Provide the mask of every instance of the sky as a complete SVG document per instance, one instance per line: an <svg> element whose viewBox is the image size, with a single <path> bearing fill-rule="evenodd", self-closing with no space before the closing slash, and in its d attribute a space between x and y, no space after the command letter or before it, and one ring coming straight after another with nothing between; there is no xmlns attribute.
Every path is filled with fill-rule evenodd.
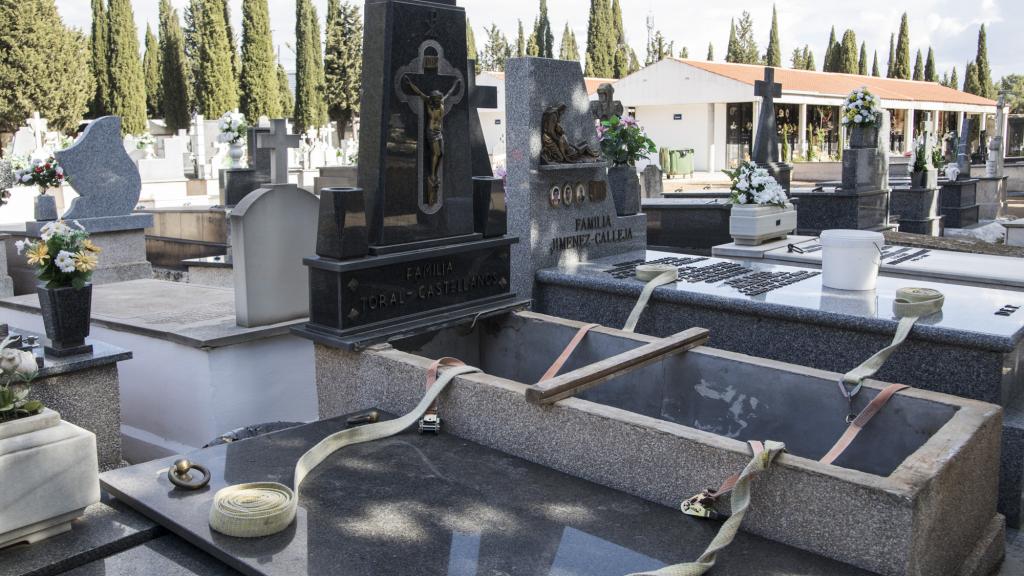
<svg viewBox="0 0 1024 576"><path fill-rule="evenodd" d="M859 41L867 41L869 57L877 49L883 73L888 55L889 34L898 31L901 13L909 14L912 50L911 63L918 48L926 55L929 44L935 49L939 75L956 65L962 82L965 62L975 57L978 27L987 24L989 57L994 79L1012 73L1024 73L1024 65L1019 55L1024 54L1024 0L860 0L855 3L840 3L833 0L786 0L777 4L782 52L788 66L792 49L809 43L820 68L832 24L840 38L846 28L854 29ZM648 19L678 48L687 45L691 57L704 59L709 41L714 44L716 60L724 59L730 20L746 10L752 14L757 43L763 52L767 45L771 21L771 4L762 0L622 0L627 38L643 61L648 33ZM518 20L522 20L528 34L539 8L529 0L459 0L470 18L482 49L485 27L495 23L514 42ZM557 49L566 23L575 31L582 52L585 46L589 0L547 0ZM274 37L286 68L293 69L294 57L287 45L293 44L295 0L269 0ZM89 29L91 4L85 0L55 0L67 25ZM141 39L148 21L156 30L158 0L131 0ZM241 0L230 0L235 33L240 35ZM326 13L326 0L313 0L322 19ZM180 11L187 0L171 0Z"/></svg>

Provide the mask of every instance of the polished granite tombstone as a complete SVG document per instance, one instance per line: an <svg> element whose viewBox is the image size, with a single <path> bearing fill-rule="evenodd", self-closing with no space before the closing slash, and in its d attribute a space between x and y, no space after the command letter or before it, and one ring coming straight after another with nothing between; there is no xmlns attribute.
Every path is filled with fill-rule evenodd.
<svg viewBox="0 0 1024 576"><path fill-rule="evenodd" d="M658 250L691 252L705 254L715 246L731 242L732 238L729 231L729 223L731 212L731 205L725 198L688 198L680 196L671 198L646 198L642 200L642 212L647 215L647 244L652 249Z"/></svg>
<svg viewBox="0 0 1024 576"><path fill-rule="evenodd" d="M939 188L893 187L890 197L890 214L898 220L900 232L919 234L931 236L942 236L944 217L938 213Z"/></svg>
<svg viewBox="0 0 1024 576"><path fill-rule="evenodd" d="M958 179L954 181L942 181L941 186L939 204L939 213L945 217L945 226L951 228L966 228L978 224L980 207L977 201L977 186L979 181L975 179Z"/></svg>
<svg viewBox="0 0 1024 576"><path fill-rule="evenodd" d="M220 201L223 206L236 206L245 196L271 181L271 166L270 149L258 147L258 139L260 134L270 134L270 127L250 127L247 132L247 152L249 168L224 169L219 172L221 197Z"/></svg>
<svg viewBox="0 0 1024 576"><path fill-rule="evenodd" d="M310 280L310 322L295 333L324 344L355 349L408 332L427 329L439 323L468 321L497 309L519 306L511 291L511 247L517 240L501 233L505 202L497 201L503 181L492 178L490 193L475 193L474 176L491 176L482 138L475 138L472 121L477 107L491 106L493 93L473 84L466 54L466 12L453 1L372 0L366 4L358 186L364 190L366 228L338 225L350 220L344 209L362 212L363 208L343 202L330 202L317 243L326 250L305 260ZM347 234L366 235L368 243L347 241Z"/></svg>
<svg viewBox="0 0 1024 576"><path fill-rule="evenodd" d="M213 476L208 488L190 494L172 490L164 472L174 459L159 460L104 474L100 481L116 497L243 574L264 576L406 574L423 576L465 574L620 576L698 558L721 525L686 517L679 512L449 435L431 436L408 433L371 443L348 447L327 459L304 480L296 522L282 533L259 539L230 538L211 531L207 522L214 492L233 483L255 481L291 481L297 458L322 438L346 426L344 416L241 442L213 447L188 455L194 461L208 465ZM728 550L721 554L715 571L729 575L798 574L863 575L867 572L741 532Z"/></svg>

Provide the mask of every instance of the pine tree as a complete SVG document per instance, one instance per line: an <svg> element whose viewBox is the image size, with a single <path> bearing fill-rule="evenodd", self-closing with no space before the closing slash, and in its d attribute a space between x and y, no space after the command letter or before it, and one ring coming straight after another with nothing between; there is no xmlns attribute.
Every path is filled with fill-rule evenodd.
<svg viewBox="0 0 1024 576"><path fill-rule="evenodd" d="M866 47L866 43L862 42L860 50L859 58L858 63L858 74L864 76L868 76L868 67Z"/></svg>
<svg viewBox="0 0 1024 576"><path fill-rule="evenodd" d="M619 0L612 0L612 27L615 35L614 44L614 61L613 78L622 78L629 74L629 70L630 48L627 43L624 30L623 17L620 2Z"/></svg>
<svg viewBox="0 0 1024 576"><path fill-rule="evenodd" d="M579 50L574 31L570 28L567 22L563 34L561 48L559 54L559 59L579 62L580 58Z"/></svg>
<svg viewBox="0 0 1024 576"><path fill-rule="evenodd" d="M991 69L989 64L987 48L987 37L985 25L983 23L979 30L977 52L975 63L980 91L974 93L991 99L995 97Z"/></svg>
<svg viewBox="0 0 1024 576"><path fill-rule="evenodd" d="M160 117L162 110L162 92L160 70L160 55L159 42L147 22L145 38L145 51L143 62L144 79L146 92L147 112L150 117Z"/></svg>
<svg viewBox="0 0 1024 576"><path fill-rule="evenodd" d="M590 77L598 77L607 78L612 76L614 72L614 52L610 50L611 43L615 42L614 35L611 25L611 11L607 0L591 0L589 17L585 74Z"/></svg>
<svg viewBox="0 0 1024 576"><path fill-rule="evenodd" d="M939 79L936 68L934 51L932 47L929 47L924 72L925 80L932 82L938 82Z"/></svg>
<svg viewBox="0 0 1024 576"><path fill-rule="evenodd" d="M0 132L15 132L35 110L48 119L50 129L68 132L74 129L81 120L96 90L90 65L91 45L80 32L67 28L61 19L53 0L16 1L0 2L0 107ZM50 70L58 73L44 73Z"/></svg>
<svg viewBox="0 0 1024 576"><path fill-rule="evenodd" d="M905 12L902 16L898 40L896 48L896 57L893 63L893 69L891 77L899 79L910 80L912 72L910 65L910 49L909 26L907 14Z"/></svg>
<svg viewBox="0 0 1024 576"><path fill-rule="evenodd" d="M516 44L515 56L520 58L526 56L526 41L522 21L521 18L518 22L518 34ZM562 56L566 48L566 43L569 38L568 35L570 31L568 23L566 23L566 31L563 35L562 46L562 54L560 54L560 59L567 59Z"/></svg>
<svg viewBox="0 0 1024 576"><path fill-rule="evenodd" d="M736 33L735 19L732 19L730 23L730 32L727 47L726 62L731 63L735 63L739 62L741 57L739 45Z"/></svg>
<svg viewBox="0 0 1024 576"><path fill-rule="evenodd" d="M225 31L229 48L230 54L232 72L237 81L240 75L241 67L238 48L231 22L230 9L228 0L217 0L222 3L223 18L225 25Z"/></svg>
<svg viewBox="0 0 1024 576"><path fill-rule="evenodd" d="M184 51L184 39L177 12L172 6L170 0L160 0L159 11L159 37L161 53L161 73L163 96L164 117L167 127L171 130L187 129L190 125L192 95L189 89L191 85L189 81L191 72Z"/></svg>
<svg viewBox="0 0 1024 576"><path fill-rule="evenodd" d="M282 115L286 118L291 118L294 113L294 108L295 104L294 95L289 83L288 75L283 66L278 62L277 69L277 84L280 92L279 99L281 106Z"/></svg>
<svg viewBox="0 0 1024 576"><path fill-rule="evenodd" d="M547 0L540 0L539 13L534 31L534 33L539 51L537 56L545 58L553 58L554 42L554 38L553 33L548 15Z"/></svg>
<svg viewBox="0 0 1024 576"><path fill-rule="evenodd" d="M778 28L777 13L775 5L773 3L772 25L771 23L770 37L765 58L765 62L766 66L778 67L782 67L782 58Z"/></svg>
<svg viewBox="0 0 1024 576"><path fill-rule="evenodd" d="M240 86L240 109L249 121L254 123L262 116L273 118L281 118L281 109L274 50L270 27L268 5L267 0L243 0L242 9L242 29ZM338 0L330 0L335 4Z"/></svg>
<svg viewBox="0 0 1024 576"><path fill-rule="evenodd" d="M837 42L836 38L835 27L832 26L828 43L824 56L823 67L823 72L836 72L832 68L832 64L835 57L834 53L837 49Z"/></svg>
<svg viewBox="0 0 1024 576"><path fill-rule="evenodd" d="M92 24L90 41L91 53L90 61L92 73L95 80L95 92L90 102L90 115L95 118L107 115L109 108L108 39L108 28L109 24L105 7L104 0L92 0Z"/></svg>
<svg viewBox="0 0 1024 576"><path fill-rule="evenodd" d="M108 13L109 25L109 49L108 56L110 91L110 114L122 117L122 131L126 134L141 134L147 130L146 100L145 83L142 66L139 56L138 37L130 0L110 0Z"/></svg>
<svg viewBox="0 0 1024 576"><path fill-rule="evenodd" d="M300 133L321 127L327 123L327 112L324 97L324 82L323 55L320 41L321 37L319 21L316 10L310 0L296 0L296 90L294 117L296 131Z"/></svg>
<svg viewBox="0 0 1024 576"><path fill-rule="evenodd" d="M336 122L339 137L343 138L350 124L359 111L362 64L362 41L363 33L361 11L358 4L346 2L340 4L338 0L329 0L328 7L327 40L324 61L327 111L330 119Z"/></svg>
<svg viewBox="0 0 1024 576"><path fill-rule="evenodd" d="M918 49L916 55L915 63L914 65L912 79L916 81L924 81L924 63L922 53L920 49Z"/></svg>
<svg viewBox="0 0 1024 576"><path fill-rule="evenodd" d="M954 66L951 72L948 87L959 90L960 88L959 78L956 66Z"/></svg>
<svg viewBox="0 0 1024 576"><path fill-rule="evenodd" d="M967 62L963 91L971 94L980 95L982 87L979 81L978 70L977 66L975 62Z"/></svg>
<svg viewBox="0 0 1024 576"><path fill-rule="evenodd" d="M507 61L511 55L512 50L510 45L505 36L493 22L490 28L485 27L486 41L482 57L482 64L486 70L499 71L505 71Z"/></svg>
<svg viewBox="0 0 1024 576"><path fill-rule="evenodd" d="M714 49L713 44L709 42L706 60L710 62L715 60L714 59Z"/></svg>
<svg viewBox="0 0 1024 576"><path fill-rule="evenodd" d="M736 33L741 63L752 64L762 64L763 62L761 55L754 37L753 23L752 18L749 12L743 11L738 23Z"/></svg>
<svg viewBox="0 0 1024 576"><path fill-rule="evenodd" d="M476 62L475 71L478 75L481 71L481 66L479 61L477 44L475 38L475 34L468 16L466 21L467 59Z"/></svg>
<svg viewBox="0 0 1024 576"><path fill-rule="evenodd" d="M874 51L872 70L871 71L871 75L875 77L880 77L880 70L878 57L877 50Z"/></svg>
<svg viewBox="0 0 1024 576"><path fill-rule="evenodd" d="M895 55L895 34L891 32L890 38L890 42L888 58L887 63L887 69L886 78L893 78L894 71Z"/></svg>

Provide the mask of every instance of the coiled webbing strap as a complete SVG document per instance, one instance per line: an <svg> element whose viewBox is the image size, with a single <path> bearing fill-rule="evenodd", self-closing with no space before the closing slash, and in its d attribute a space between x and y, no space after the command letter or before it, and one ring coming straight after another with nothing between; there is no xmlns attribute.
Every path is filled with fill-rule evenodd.
<svg viewBox="0 0 1024 576"><path fill-rule="evenodd" d="M455 366L444 371L413 410L400 418L344 430L327 437L303 455L296 464L293 488L276 482L265 482L242 484L223 488L215 494L209 521L212 530L230 536L248 538L267 536L280 532L291 524L296 515L299 489L305 477L333 453L347 446L368 442L393 436L416 424L450 383L458 376L480 371L476 368L467 366ZM431 368L430 374L436 374L439 365L444 359Z"/></svg>

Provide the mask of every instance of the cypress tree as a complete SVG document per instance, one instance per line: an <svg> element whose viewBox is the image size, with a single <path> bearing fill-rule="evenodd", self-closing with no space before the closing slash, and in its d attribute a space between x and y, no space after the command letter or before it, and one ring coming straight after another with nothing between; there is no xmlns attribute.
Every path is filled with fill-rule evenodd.
<svg viewBox="0 0 1024 576"><path fill-rule="evenodd" d="M613 78L624 78L629 72L630 49L627 42L624 30L623 17L620 2L619 0L612 0L612 25L614 33L614 61Z"/></svg>
<svg viewBox="0 0 1024 576"><path fill-rule="evenodd" d="M327 112L324 97L324 79L323 58L319 20L315 8L310 0L296 0L296 90L294 120L297 132L301 133L323 126L327 121Z"/></svg>
<svg viewBox="0 0 1024 576"><path fill-rule="evenodd" d="M837 42L836 38L835 27L832 26L828 43L824 56L822 72L836 72L831 67L834 57L834 53L837 49Z"/></svg>
<svg viewBox="0 0 1024 576"><path fill-rule="evenodd" d="M934 52L933 48L929 46L925 67L924 75L926 80L930 82L938 82L939 80L936 68Z"/></svg>
<svg viewBox="0 0 1024 576"><path fill-rule="evenodd" d="M192 96L189 90L190 85L189 81L190 71L184 51L184 39L177 12L172 6L169 0L160 0L159 9L159 37L161 53L160 61L163 96L164 117L167 127L172 130L187 129L190 125L190 116Z"/></svg>
<svg viewBox="0 0 1024 576"><path fill-rule="evenodd" d="M977 52L975 63L977 70L977 77L980 90L977 94L989 98L995 98L992 76L988 58L987 47L987 37L985 25L983 23L979 30Z"/></svg>
<svg viewBox="0 0 1024 576"><path fill-rule="evenodd" d="M808 46L805 46L804 62L805 70L816 71L817 68L813 52L809 48Z"/></svg>
<svg viewBox="0 0 1024 576"><path fill-rule="evenodd" d="M192 4L192 16L194 20L196 51L196 102L198 110L207 118L214 119L238 107L238 98L236 78L232 69L230 48L224 20L224 12L219 0L194 0Z"/></svg>
<svg viewBox="0 0 1024 576"><path fill-rule="evenodd" d="M782 60L781 49L779 41L779 37L777 15L776 7L773 3L772 25L771 23L770 37L765 57L765 63L767 66L778 67L782 67Z"/></svg>
<svg viewBox="0 0 1024 576"><path fill-rule="evenodd" d="M866 47L866 43L862 42L860 50L859 58L858 63L858 74L864 76L868 76L868 67Z"/></svg>
<svg viewBox="0 0 1024 576"><path fill-rule="evenodd" d="M110 91L110 114L122 116L122 131L126 134L141 134L147 130L146 100L145 83L142 66L139 56L138 37L130 0L110 0L108 13L109 25L109 49L108 56Z"/></svg>
<svg viewBox="0 0 1024 576"><path fill-rule="evenodd" d="M536 29L540 18L535 19L534 28L534 32L532 32L527 42L526 52L528 57L540 57L542 48L541 47L536 34ZM485 28L485 33L490 31Z"/></svg>
<svg viewBox="0 0 1024 576"><path fill-rule="evenodd" d="M891 32L890 38L890 42L888 58L887 63L887 69L886 78L893 78L894 71L895 53L895 34Z"/></svg>
<svg viewBox="0 0 1024 576"><path fill-rule="evenodd" d="M329 118L337 123L338 137L343 137L348 127L359 111L362 62L362 38L363 34L361 12L357 4L346 2L340 5L338 0L329 0L329 17L327 29L327 42L324 62L325 68L327 111Z"/></svg>
<svg viewBox="0 0 1024 576"><path fill-rule="evenodd" d="M949 74L948 72L944 72L939 82L939 84L945 87L949 87Z"/></svg>
<svg viewBox="0 0 1024 576"><path fill-rule="evenodd" d="M916 55L915 63L914 65L912 79L916 81L923 81L925 77L924 74L924 65L922 53L920 49L918 49Z"/></svg>
<svg viewBox="0 0 1024 576"><path fill-rule="evenodd" d="M673 43L667 42L660 30L657 30L651 40L647 50L646 65L650 65L665 59L673 57L674 49ZM684 54L680 57L688 57L688 54Z"/></svg>
<svg viewBox="0 0 1024 576"><path fill-rule="evenodd" d="M948 87L959 90L960 86L958 73L956 67L954 66L950 75Z"/></svg>
<svg viewBox="0 0 1024 576"><path fill-rule="evenodd" d="M614 71L614 53L609 50L610 46L615 40L610 21L611 13L607 0L591 0L588 24L588 31L585 74L590 77L601 77L606 78L611 77Z"/></svg>
<svg viewBox="0 0 1024 576"><path fill-rule="evenodd" d="M468 59L476 62L475 71L478 75L481 70L481 67L478 56L478 50L473 29L468 16L466 22L467 57Z"/></svg>
<svg viewBox="0 0 1024 576"><path fill-rule="evenodd" d="M520 58L526 56L526 40L522 20L518 19L518 31L515 55ZM560 59L566 59L563 55L566 47L566 43L568 39L569 27L568 23L566 23L566 30L563 34L562 45L562 50L560 53Z"/></svg>
<svg viewBox="0 0 1024 576"><path fill-rule="evenodd" d="M733 18L730 23L730 32L727 47L726 62L731 63L736 63L740 61L739 46L738 40L736 34L735 20Z"/></svg>
<svg viewBox="0 0 1024 576"><path fill-rule="evenodd" d="M834 49L834 61L831 67L833 72L852 74L857 74L859 69L859 55L857 41L855 33L851 30L845 30L841 45Z"/></svg>
<svg viewBox="0 0 1024 576"><path fill-rule="evenodd" d="M706 60L710 62L715 60L714 59L714 49L713 44L709 42Z"/></svg>
<svg viewBox="0 0 1024 576"><path fill-rule="evenodd" d="M903 13L900 27L898 40L896 48L896 57L892 64L893 68L891 77L899 79L910 80L912 72L910 65L910 50L909 27L907 14Z"/></svg>
<svg viewBox="0 0 1024 576"><path fill-rule="evenodd" d="M577 41L573 30L570 28L567 22L563 33L562 42L559 54L559 59L579 62L580 56Z"/></svg>
<svg viewBox="0 0 1024 576"><path fill-rule="evenodd" d="M267 0L243 0L242 15L241 66L239 81L240 101L240 110L253 124L262 116L273 118L281 118L280 92L277 83L277 74L273 42L270 27L268 5Z"/></svg>
<svg viewBox="0 0 1024 576"><path fill-rule="evenodd" d="M106 115L109 109L108 38L109 34L108 29L109 24L104 3L104 0L92 0L92 22L90 42L91 52L90 64L95 83L95 93L91 99L89 111L92 117L96 118Z"/></svg>
<svg viewBox="0 0 1024 576"><path fill-rule="evenodd" d="M288 75L283 66L278 62L277 69L277 83L279 91L279 99L281 106L282 115L286 118L291 118L294 113L294 106L295 102L293 93L289 83Z"/></svg>
<svg viewBox="0 0 1024 576"><path fill-rule="evenodd" d="M147 23L145 38L145 52L143 60L144 77L146 92L147 111L150 117L159 117L162 111L162 91L160 71L160 52L158 40Z"/></svg>
<svg viewBox="0 0 1024 576"><path fill-rule="evenodd" d="M980 95L982 88L979 81L978 70L977 66L975 62L967 62L963 91L971 94Z"/></svg>
<svg viewBox="0 0 1024 576"><path fill-rule="evenodd" d="M877 50L875 50L874 53L871 75L875 77L880 77L880 70L878 57Z"/></svg>
<svg viewBox="0 0 1024 576"><path fill-rule="evenodd" d="M545 58L553 58L554 42L554 38L553 33L548 15L547 0L540 0L539 13L533 35L536 39L539 50L538 56Z"/></svg>
<svg viewBox="0 0 1024 576"><path fill-rule="evenodd" d="M225 25L225 30L230 53L231 65L234 76L236 80L239 78L241 71L238 46L231 22L230 9L228 0L217 0L222 3L223 17Z"/></svg>
<svg viewBox="0 0 1024 576"><path fill-rule="evenodd" d="M638 57L634 49L630 48L629 50L630 54L630 60L629 65L628 74L633 74L641 69L641 65L639 61Z"/></svg>
<svg viewBox="0 0 1024 576"><path fill-rule="evenodd" d="M199 112L196 100L200 91L201 76L199 66L199 31L197 27L197 15L202 9L204 0L189 0L184 8L183 15L184 22L183 35L183 46L189 71L189 88L192 95L192 111Z"/></svg>
<svg viewBox="0 0 1024 576"><path fill-rule="evenodd" d="M0 132L15 132L35 110L48 119L51 129L65 131L73 130L85 114L89 102L96 94L90 64L92 48L81 32L67 28L61 19L53 0L34 0L18 2L0 2L0 115Z"/></svg>

